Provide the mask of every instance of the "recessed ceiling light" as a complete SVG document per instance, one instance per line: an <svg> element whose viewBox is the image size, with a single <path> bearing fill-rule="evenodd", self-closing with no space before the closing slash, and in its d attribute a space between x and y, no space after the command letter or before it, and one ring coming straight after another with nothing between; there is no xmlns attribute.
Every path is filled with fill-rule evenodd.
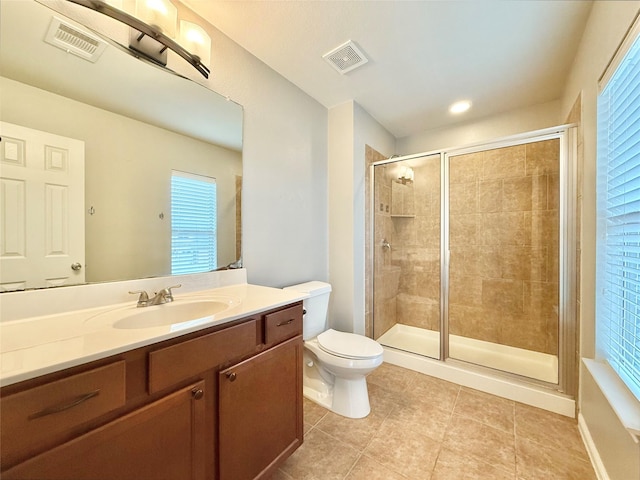
<svg viewBox="0 0 640 480"><path fill-rule="evenodd" d="M465 112L471 107L471 102L466 100L462 101L459 101L455 103L450 106L449 111L454 114L457 114Z"/></svg>

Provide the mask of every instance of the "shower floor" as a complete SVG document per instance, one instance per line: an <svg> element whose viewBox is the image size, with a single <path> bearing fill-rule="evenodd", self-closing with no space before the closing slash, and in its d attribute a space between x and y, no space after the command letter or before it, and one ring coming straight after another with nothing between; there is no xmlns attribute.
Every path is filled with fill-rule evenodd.
<svg viewBox="0 0 640 480"><path fill-rule="evenodd" d="M449 357L455 359L555 384L558 382L558 360L557 356L532 351L454 335L449 336ZM400 324L396 324L377 340L381 345L433 358L439 358L440 347L439 343L440 337L440 332Z"/></svg>

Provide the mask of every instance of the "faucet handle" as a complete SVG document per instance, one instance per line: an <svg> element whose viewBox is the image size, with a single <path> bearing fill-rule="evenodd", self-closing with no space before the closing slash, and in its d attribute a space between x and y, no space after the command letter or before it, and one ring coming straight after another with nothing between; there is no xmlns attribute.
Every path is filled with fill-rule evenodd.
<svg viewBox="0 0 640 480"><path fill-rule="evenodd" d="M141 291L129 291L129 294L139 294L138 303L137 301L138 306L146 306L149 301L149 297L147 292L143 290L139 290Z"/></svg>
<svg viewBox="0 0 640 480"><path fill-rule="evenodd" d="M169 302L173 301L173 296L172 289L176 288L180 288L182 285L180 284L178 284L173 286L167 287L164 289L166 301Z"/></svg>

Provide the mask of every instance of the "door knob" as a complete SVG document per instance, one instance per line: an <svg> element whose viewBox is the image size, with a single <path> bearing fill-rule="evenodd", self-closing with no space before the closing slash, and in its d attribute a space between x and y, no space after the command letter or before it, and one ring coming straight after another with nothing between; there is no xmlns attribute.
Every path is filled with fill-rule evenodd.
<svg viewBox="0 0 640 480"><path fill-rule="evenodd" d="M232 382L236 380L237 376L235 372L229 372L231 373L227 373L226 376L229 380L230 381Z"/></svg>
<svg viewBox="0 0 640 480"><path fill-rule="evenodd" d="M79 271L83 268L82 267L81 263L76 262L71 265L71 269L75 271Z"/></svg>

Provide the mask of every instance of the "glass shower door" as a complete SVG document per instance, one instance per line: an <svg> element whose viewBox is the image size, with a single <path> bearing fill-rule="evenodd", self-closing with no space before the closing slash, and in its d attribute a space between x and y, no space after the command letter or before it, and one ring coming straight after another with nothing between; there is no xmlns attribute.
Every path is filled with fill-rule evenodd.
<svg viewBox="0 0 640 480"><path fill-rule="evenodd" d="M520 375L549 383L558 383L559 317L559 283L560 139L553 138L448 157L448 210L450 259L448 274L448 357Z"/></svg>
<svg viewBox="0 0 640 480"><path fill-rule="evenodd" d="M373 337L383 345L435 358L440 358L441 292L441 156L439 154L392 161L374 166L374 212L373 267L374 275Z"/></svg>

